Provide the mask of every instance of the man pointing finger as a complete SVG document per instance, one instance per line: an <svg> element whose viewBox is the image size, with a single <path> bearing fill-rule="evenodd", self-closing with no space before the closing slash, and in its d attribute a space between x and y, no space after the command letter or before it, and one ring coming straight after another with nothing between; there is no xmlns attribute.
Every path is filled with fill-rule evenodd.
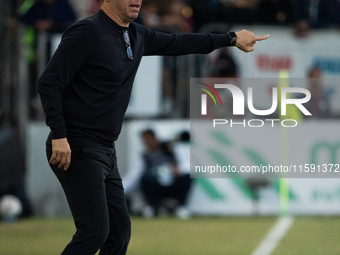
<svg viewBox="0 0 340 255"><path fill-rule="evenodd" d="M101 9L91 16L76 23L64 33L59 46L38 82L37 87L46 117L46 122L51 130L46 142L47 156L51 167L62 186L67 198L77 230L72 239L61 254L66 255L93 255L99 250L101 255L122 255L126 253L130 238L131 224L126 204L122 182L117 165L115 143L120 133L124 117L129 101L135 76L142 57L151 55L172 56L201 53L206 54L221 47L235 46L246 52L252 51L256 42L268 38L268 36L257 36L246 30L219 35L215 34L167 34L154 31L132 21L137 17L143 0L104 0Z"/></svg>

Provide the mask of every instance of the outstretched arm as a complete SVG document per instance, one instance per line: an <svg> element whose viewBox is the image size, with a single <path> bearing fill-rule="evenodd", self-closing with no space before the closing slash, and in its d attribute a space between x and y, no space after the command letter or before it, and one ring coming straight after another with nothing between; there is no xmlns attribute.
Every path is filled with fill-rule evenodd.
<svg viewBox="0 0 340 255"><path fill-rule="evenodd" d="M234 45L231 40L230 36L227 34L215 34L191 33L169 34L154 31L142 26L138 26L137 29L140 29L144 36L145 42L144 55L157 55L174 56L199 53L204 54L210 53L212 51L219 48ZM258 41L267 39L270 35L262 36L255 36L253 33L246 30L243 30L236 33L237 39L235 46L243 51L248 52L253 51L255 43Z"/></svg>

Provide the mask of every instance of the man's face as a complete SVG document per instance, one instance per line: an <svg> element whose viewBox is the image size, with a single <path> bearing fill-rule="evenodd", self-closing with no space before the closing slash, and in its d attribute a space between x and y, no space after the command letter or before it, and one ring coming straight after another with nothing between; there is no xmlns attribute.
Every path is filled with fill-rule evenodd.
<svg viewBox="0 0 340 255"><path fill-rule="evenodd" d="M130 22L137 18L142 4L142 0L111 0L111 6L113 11L117 13L121 20L125 22Z"/></svg>

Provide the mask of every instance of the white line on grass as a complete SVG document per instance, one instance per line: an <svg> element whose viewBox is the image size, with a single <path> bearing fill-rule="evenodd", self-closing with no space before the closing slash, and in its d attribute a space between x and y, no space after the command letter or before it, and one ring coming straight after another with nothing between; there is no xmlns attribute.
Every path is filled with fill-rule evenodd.
<svg viewBox="0 0 340 255"><path fill-rule="evenodd" d="M291 217L280 217L276 222L275 224L270 230L266 236L259 245L253 252L251 255L270 255L274 250L281 240L285 235L286 234L293 223L293 218Z"/></svg>

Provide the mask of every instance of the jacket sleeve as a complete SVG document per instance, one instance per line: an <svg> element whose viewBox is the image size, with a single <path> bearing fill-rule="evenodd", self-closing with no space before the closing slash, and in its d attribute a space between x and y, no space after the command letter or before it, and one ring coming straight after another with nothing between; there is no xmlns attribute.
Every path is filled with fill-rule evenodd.
<svg viewBox="0 0 340 255"><path fill-rule="evenodd" d="M144 55L161 55L174 56L190 54L195 54L199 53L206 54L211 52L216 49L227 46L231 46L231 40L227 34L214 34L206 33L208 34L198 33L190 33L168 34L151 30L145 27L140 27L145 31L143 31L145 42Z"/></svg>
<svg viewBox="0 0 340 255"><path fill-rule="evenodd" d="M40 95L41 102L46 116L46 123L50 128L52 132L52 138L55 139L66 138L66 130L62 108L62 98L63 88L68 85L75 74L78 70L89 58L93 50L93 46L95 35L95 30L89 21L81 21L70 28L64 33L60 44L37 83L37 89Z"/></svg>

